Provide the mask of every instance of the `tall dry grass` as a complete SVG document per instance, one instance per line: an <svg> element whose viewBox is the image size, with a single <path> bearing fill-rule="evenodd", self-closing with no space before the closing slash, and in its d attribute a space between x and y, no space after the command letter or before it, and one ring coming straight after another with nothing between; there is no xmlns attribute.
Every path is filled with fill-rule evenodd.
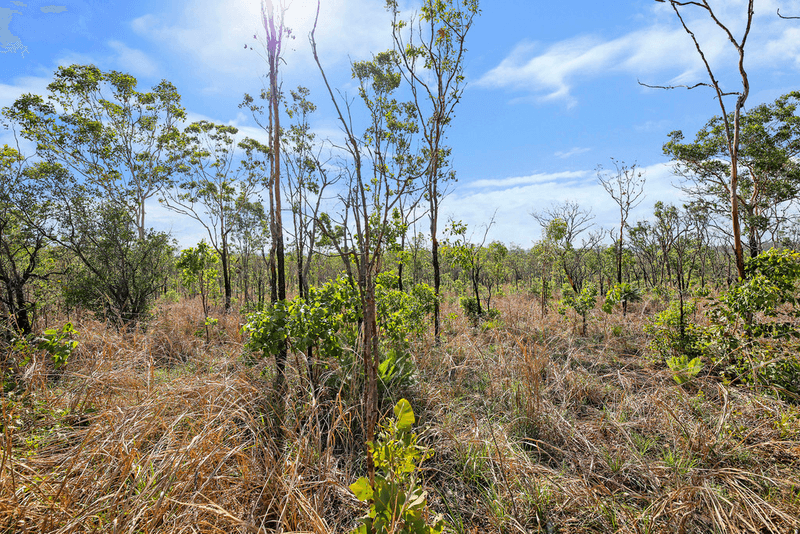
<svg viewBox="0 0 800 534"><path fill-rule="evenodd" d="M658 303L636 305L628 316L597 314L590 323L589 336L581 337L574 321L552 312L541 318L536 301L521 293L497 299L500 320L476 328L463 319L452 300L444 305L443 343L436 346L430 336L412 341L419 376L412 389L392 392L385 407L402 394L414 405L421 441L437 453L422 468L431 507L445 515L454 532L665 532L796 532L800 525L800 411L778 400L722 381L706 372L687 386L677 386L666 366L649 355L642 326ZM163 304L144 332L121 332L87 319L78 325L80 347L65 369L54 376L44 357L28 365L16 391L3 397L3 444L0 465L0 532L346 532L364 510L346 487L364 472L358 395L339 390L311 399L302 358L290 358L290 393L283 422L276 421L270 361L245 364L239 315L222 315L207 340L198 303Z"/></svg>

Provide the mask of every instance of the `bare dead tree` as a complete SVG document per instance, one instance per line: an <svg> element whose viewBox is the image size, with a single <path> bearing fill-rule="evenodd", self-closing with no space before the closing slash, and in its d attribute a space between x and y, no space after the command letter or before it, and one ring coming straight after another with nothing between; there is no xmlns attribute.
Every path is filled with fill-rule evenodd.
<svg viewBox="0 0 800 534"><path fill-rule="evenodd" d="M730 180L726 187L731 203L731 216L735 261L740 279L745 280L745 273L738 204L738 158L740 134L740 115L749 94L749 79L744 67L745 47L752 25L754 14L754 0L748 0L746 26L741 38L737 39L726 24L721 21L707 0L690 1L668 0L655 0L658 2L667 3L671 6L686 32L691 38L708 74L710 82L703 82L688 86L683 85L665 86L642 84L647 87L669 89L680 87L691 89L702 86L714 89L720 107L726 135L727 149L731 159ZM702 48L695 33L691 30L685 20L681 9L690 6L705 10L716 26L721 29L738 54L738 71L741 83L741 91L724 91L722 86ZM732 122L729 116L724 97L736 96Z"/></svg>
<svg viewBox="0 0 800 534"><path fill-rule="evenodd" d="M643 171L634 163L629 167L624 162L611 158L617 174L610 175L603 173L602 165L598 167L597 174L599 182L617 204L620 210L620 222L619 235L615 245L617 268L617 283L622 284L622 264L624 231L630 211L639 205L643 199L645 179Z"/></svg>

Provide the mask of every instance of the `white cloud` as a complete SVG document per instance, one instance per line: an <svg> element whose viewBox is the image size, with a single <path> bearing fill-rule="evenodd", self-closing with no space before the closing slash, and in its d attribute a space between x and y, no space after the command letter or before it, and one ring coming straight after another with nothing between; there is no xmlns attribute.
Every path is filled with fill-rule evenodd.
<svg viewBox="0 0 800 534"><path fill-rule="evenodd" d="M107 43L116 53L115 61L121 70L137 75L148 76L154 76L158 71L156 63L152 60L142 51L130 48L120 41L112 40Z"/></svg>
<svg viewBox="0 0 800 534"><path fill-rule="evenodd" d="M11 105L20 96L25 93L42 94L51 80L50 78L38 77L18 77L13 80L13 84L6 84L0 83L0 107L5 107Z"/></svg>
<svg viewBox="0 0 800 534"><path fill-rule="evenodd" d="M567 151L559 151L553 154L559 158L564 159L580 154L588 152L592 150L591 148L581 147L574 147Z"/></svg>
<svg viewBox="0 0 800 534"><path fill-rule="evenodd" d="M489 88L499 88L532 93L538 101L560 101L572 106L578 103L573 93L575 86L588 80L612 74L625 74L654 85L681 85L707 81L707 74L693 42L680 24L673 11L663 4L652 7L649 18L639 20L642 26L616 38L607 38L596 35L580 35L547 45L523 40L496 66L488 71L477 81L477 85ZM790 27L775 16L775 3L769 0L767 6L759 5L746 48L747 67L756 68L765 63L786 62L787 57L800 66L800 30ZM706 58L725 87L736 89L739 83L735 52L725 33L717 27L704 10L687 5L681 12L698 39ZM712 2L715 12L738 39L742 36L745 19L745 2L741 0L728 0L724 2Z"/></svg>
<svg viewBox="0 0 800 534"><path fill-rule="evenodd" d="M504 179L483 179L475 180L466 184L465 187L470 188L506 188L516 186L539 184L551 182L558 180L572 180L582 178L586 176L586 171L567 171L569 172L549 173L538 173L527 176L503 178Z"/></svg>
<svg viewBox="0 0 800 534"><path fill-rule="evenodd" d="M210 80L209 90L220 91L237 80L252 79L265 73L267 67L257 54L264 55L262 46L254 38L255 33L263 38L264 31L261 25L260 3L249 0L235 0L223 3L211 0L201 0L187 4L183 13L175 20L167 20L151 13L131 21L134 31L156 43L169 53L189 60L197 75ZM321 6L316 36L322 64L329 67L350 57L361 58L391 46L390 19L383 2L365 2L358 0L325 0ZM282 68L283 74L314 67L308 40L316 12L317 2L310 0L293 0L286 13L287 27L291 29L292 37L283 41L286 63ZM245 45L254 49L245 51Z"/></svg>
<svg viewBox="0 0 800 534"><path fill-rule="evenodd" d="M40 8L41 11L45 13L61 13L67 11L67 6L62 6L50 5L48 6L44 6Z"/></svg>
<svg viewBox="0 0 800 534"><path fill-rule="evenodd" d="M619 213L617 205L597 182L595 172L586 170L534 174L530 176L478 181L483 189L467 187L458 190L444 200L442 210L445 220L449 217L463 221L473 228L486 224L494 214L495 222L487 239L519 244L525 248L540 238L541 228L529 213L539 212L566 201L577 202L582 208L589 209L595 217L593 230L610 229L619 225ZM646 177L645 199L630 215L629 222L648 219L652 216L653 205L658 200L679 205L684 201L679 190L672 185L678 181L673 175L670 163L660 163L642 167Z"/></svg>
<svg viewBox="0 0 800 534"><path fill-rule="evenodd" d="M532 90L539 95L540 100L563 100L572 106L576 102L570 91L577 80L622 72L641 75L668 68L681 68L684 75L698 70L699 60L682 30L653 27L633 32L613 40L603 40L595 36L579 36L556 43L543 50L532 42L522 42L497 66L482 76L477 82L478 86L524 90ZM712 59L717 55L717 46L708 54Z"/></svg>

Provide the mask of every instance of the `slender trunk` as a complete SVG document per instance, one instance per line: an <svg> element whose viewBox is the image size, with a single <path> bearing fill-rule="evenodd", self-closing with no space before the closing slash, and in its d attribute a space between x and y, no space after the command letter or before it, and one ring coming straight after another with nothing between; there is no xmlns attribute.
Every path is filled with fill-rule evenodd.
<svg viewBox="0 0 800 534"><path fill-rule="evenodd" d="M269 63L270 69L270 102L272 134L272 178L274 209L273 215L274 221L272 238L275 252L276 275L274 301L286 301L285 259L283 237L281 205L281 169L280 142L281 136L279 112L278 73L279 50L270 47ZM286 384L285 371L287 356L287 342L285 338L275 357L276 365L275 388L277 413L280 419L283 419L286 394ZM283 437L282 427L278 432L281 441ZM279 42L281 35L274 35Z"/></svg>
<svg viewBox="0 0 800 534"><path fill-rule="evenodd" d="M440 344L440 287L441 281L440 274L439 251L439 244L434 232L432 236L432 258L434 281L434 329L435 343ZM433 222L432 224L432 233L435 229Z"/></svg>
<svg viewBox="0 0 800 534"><path fill-rule="evenodd" d="M229 262L229 257L227 245L223 238L221 254L220 254L222 263L223 273L223 281L225 298L224 309L226 313L230 311L232 290L231 286Z"/></svg>
<svg viewBox="0 0 800 534"><path fill-rule="evenodd" d="M483 314L481 306L481 302L480 300L479 293L478 274L473 272L475 274L471 275L473 288L477 305L477 311L479 318Z"/></svg>
<svg viewBox="0 0 800 534"><path fill-rule="evenodd" d="M739 279L743 282L746 277L740 227L740 222L738 204L738 196L736 192L738 188L738 177L735 164L732 165L731 188L731 212L733 232L735 262Z"/></svg>
<svg viewBox="0 0 800 534"><path fill-rule="evenodd" d="M624 218L621 222L617 254L617 283L622 284L622 268L623 246L623 238Z"/></svg>
<svg viewBox="0 0 800 534"><path fill-rule="evenodd" d="M760 252L760 249L754 226L752 224L749 229L748 242L750 257L754 258L758 256Z"/></svg>
<svg viewBox="0 0 800 534"><path fill-rule="evenodd" d="M374 441L378 414L377 379L377 372L379 363L376 310L374 287L374 282L371 276L367 273L364 288L364 306L363 313L364 317L363 332L363 360L366 383L364 389L364 406L366 433L365 439L368 444ZM367 453L367 468L371 484L374 488L374 479L375 467L372 455Z"/></svg>
<svg viewBox="0 0 800 534"><path fill-rule="evenodd" d="M542 317L545 317L547 314L547 302L548 280L542 275L542 284L541 305L541 309Z"/></svg>

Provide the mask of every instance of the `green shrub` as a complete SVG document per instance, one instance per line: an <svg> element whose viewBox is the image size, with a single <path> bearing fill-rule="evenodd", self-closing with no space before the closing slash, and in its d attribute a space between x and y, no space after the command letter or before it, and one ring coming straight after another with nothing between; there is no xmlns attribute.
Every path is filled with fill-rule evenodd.
<svg viewBox="0 0 800 534"><path fill-rule="evenodd" d="M677 384L682 385L692 380L703 368L703 364L700 356L695 357L690 360L686 354L682 354L678 356L673 356L666 359L666 363L673 373L673 378Z"/></svg>
<svg viewBox="0 0 800 534"><path fill-rule="evenodd" d="M597 287L592 283L587 281L584 285L580 293L576 293L569 283L564 283L562 287L562 298L559 304L558 312L562 315L566 314L568 308L572 308L582 319L582 334L586 335L588 313L596 306L597 296Z"/></svg>
<svg viewBox="0 0 800 534"><path fill-rule="evenodd" d="M626 316L629 302L637 302L641 300L642 296L641 291L637 288L632 286L628 283L617 283L607 292L605 301L602 307L603 311L610 314L617 302L622 304L623 312L623 316Z"/></svg>
<svg viewBox="0 0 800 534"><path fill-rule="evenodd" d="M685 356L691 359L701 356L703 352L703 329L691 322L688 318L695 313L696 305L693 301L684 302L681 311L681 302L676 300L670 303L668 307L654 318L645 327L645 331L652 337L648 347L665 360L675 357Z"/></svg>
<svg viewBox="0 0 800 534"><path fill-rule="evenodd" d="M706 351L717 364L721 365L725 376L754 386L770 388L787 400L798 402L800 398L800 332L797 325L800 318L798 287L800 280L800 252L772 249L754 258L748 258L746 265L748 279L711 301L709 316L711 324L706 332Z"/></svg>
<svg viewBox="0 0 800 534"><path fill-rule="evenodd" d="M469 320L476 324L480 318L480 307L478 302L475 297L462 297L460 300L460 305L466 316Z"/></svg>
<svg viewBox="0 0 800 534"><path fill-rule="evenodd" d="M432 518L427 506L427 496L417 481L420 464L433 455L433 451L418 445L416 434L410 430L415 421L414 413L408 401L402 398L394 407L395 417L381 426L378 440L368 444L376 469L373 486L367 477L362 477L349 487L357 499L370 504L369 512L361 520L361 524L352 532L356 534L434 534L443 532L445 524L443 518L438 515Z"/></svg>

